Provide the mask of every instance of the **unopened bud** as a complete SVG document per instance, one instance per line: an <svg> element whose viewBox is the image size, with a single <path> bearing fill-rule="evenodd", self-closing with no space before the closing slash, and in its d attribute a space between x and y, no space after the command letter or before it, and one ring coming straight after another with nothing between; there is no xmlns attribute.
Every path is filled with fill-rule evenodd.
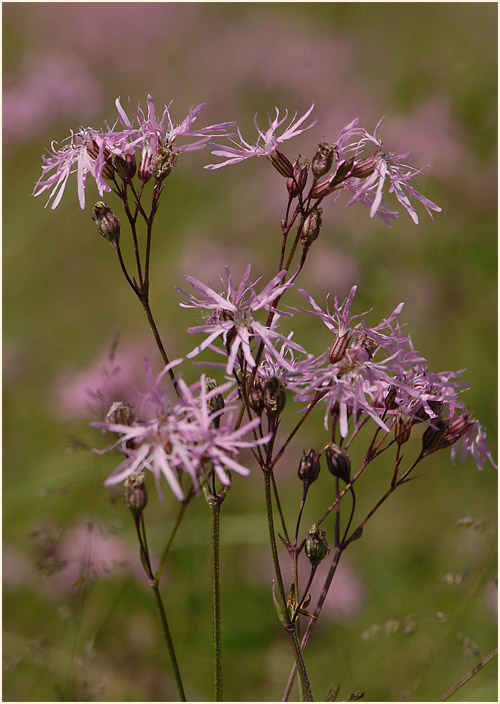
<svg viewBox="0 0 500 704"><path fill-rule="evenodd" d="M225 407L225 403L222 394L217 395L212 397L208 400L208 406L211 412L214 413L221 410ZM217 388L217 382L213 379L206 379L206 390L210 391ZM219 428L220 424L220 414L214 418L213 417L213 421L215 428Z"/></svg>
<svg viewBox="0 0 500 704"><path fill-rule="evenodd" d="M298 158L293 165L293 173L292 177L288 178L287 185L288 192L291 197L295 197L302 192L307 181L309 167L307 163L303 164Z"/></svg>
<svg viewBox="0 0 500 704"><path fill-rule="evenodd" d="M118 244L120 235L120 222L118 218L104 202L97 202L93 209L93 219L99 232L112 246L116 248Z"/></svg>
<svg viewBox="0 0 500 704"><path fill-rule="evenodd" d="M334 364L342 359L344 355L350 340L351 335L351 331L349 328L341 327L329 351L328 356L330 363Z"/></svg>
<svg viewBox="0 0 500 704"><path fill-rule="evenodd" d="M351 461L346 451L341 449L336 443L331 443L326 446L325 451L328 469L332 475L343 480L346 484L350 482Z"/></svg>
<svg viewBox="0 0 500 704"><path fill-rule="evenodd" d="M423 452L429 452L439 448L447 427L447 421L439 418L432 421L432 425L429 425L425 431L422 438L422 448Z"/></svg>
<svg viewBox="0 0 500 704"><path fill-rule="evenodd" d="M148 498L145 482L145 476L143 472L135 473L128 477L124 483L124 498L126 506L128 507L135 516L139 516L147 504Z"/></svg>
<svg viewBox="0 0 500 704"><path fill-rule="evenodd" d="M305 219L302 225L300 233L301 241L304 248L308 248L312 243L318 237L322 223L321 214L322 216L322 208L314 208Z"/></svg>
<svg viewBox="0 0 500 704"><path fill-rule="evenodd" d="M326 538L326 534L315 522L309 530L305 543L305 552L312 566L318 566L324 558L329 552L329 548Z"/></svg>
<svg viewBox="0 0 500 704"><path fill-rule="evenodd" d="M320 472L320 461L319 456L314 449L310 449L308 452L304 452L299 463L298 470L298 475L304 486L304 488L308 488L318 477Z"/></svg>
<svg viewBox="0 0 500 704"><path fill-rule="evenodd" d="M283 382L276 377L271 377L266 383L264 389L264 405L270 417L276 417L280 414L284 407L286 402L286 388Z"/></svg>
<svg viewBox="0 0 500 704"><path fill-rule="evenodd" d="M325 197L335 190L342 187L343 182L351 175L351 169L354 162L353 158L340 162L335 173L328 178L317 183L311 191L311 197L316 199Z"/></svg>
<svg viewBox="0 0 500 704"><path fill-rule="evenodd" d="M282 153L275 149L271 154L268 155L268 158L279 173L286 178L292 178L294 175L294 168L292 164L286 156Z"/></svg>
<svg viewBox="0 0 500 704"><path fill-rule="evenodd" d="M446 447L452 445L456 442L474 425L473 421L469 420L469 415L467 412L466 414L457 416L449 420L442 439L441 442L441 447Z"/></svg>
<svg viewBox="0 0 500 704"><path fill-rule="evenodd" d="M117 401L112 403L106 415L106 422L108 423L131 426L136 420L136 415L133 406L127 402L121 401Z"/></svg>
<svg viewBox="0 0 500 704"><path fill-rule="evenodd" d="M334 147L325 141L318 145L318 148L312 161L311 168L313 174L315 178L319 178L329 172L332 166L334 154Z"/></svg>

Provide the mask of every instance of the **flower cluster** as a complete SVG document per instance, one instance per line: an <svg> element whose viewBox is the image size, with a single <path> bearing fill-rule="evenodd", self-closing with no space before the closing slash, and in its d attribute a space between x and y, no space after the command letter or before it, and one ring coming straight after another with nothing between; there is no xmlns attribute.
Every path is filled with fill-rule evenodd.
<svg viewBox="0 0 500 704"><path fill-rule="evenodd" d="M148 368L148 390L144 397L144 403L148 409L146 417L137 419L136 414L120 404L113 404L105 422L92 423L93 427L116 434L118 438L112 445L101 452L118 449L126 456L104 483L108 486L115 485L144 470L150 470L154 476L158 491L162 495L160 481L162 476L167 480L174 495L181 501L185 498L185 490L182 486L182 477L188 474L195 491L199 491L200 479L207 481L213 470L223 485L230 485L229 471L234 471L242 475L249 475L249 469L238 461L237 457L243 448L252 448L269 441L269 436L247 440L241 439L260 426L260 418L255 418L236 429L234 425L234 405L225 405L223 395L233 386L232 381L217 387L201 374L200 380L189 386L179 377L177 381L180 396L176 403L169 404L166 390L162 383L166 373L182 360L176 360L165 367L154 381Z"/></svg>
<svg viewBox="0 0 500 704"><path fill-rule="evenodd" d="M284 366L288 366L288 362L275 347L274 340L280 340L297 350L304 351L301 347L277 332L275 325L265 325L256 319L255 314L260 310L271 312L276 316L284 316L291 315L277 310L272 305L292 283L282 283L287 271L280 271L258 294L255 289L256 282L250 282L250 265L241 278L239 285L235 287L231 274L226 266L225 293L219 293L193 277L185 277L200 296L200 299L179 289L181 293L189 298L189 302L179 304L187 308L200 308L210 314L204 325L187 328L189 333L207 333L207 337L187 357L195 356L208 347L220 336L228 352L226 370L230 375L234 368L238 353L242 353L248 367L252 369L256 366L251 344L254 339L259 343Z"/></svg>
<svg viewBox="0 0 500 704"><path fill-rule="evenodd" d="M135 114L136 126L130 119L121 105L119 97L115 102L119 116L113 127L99 130L89 127L71 133L64 146L59 149L57 142L53 142L47 156L43 155L42 175L35 185L33 195L37 196L49 189L50 193L47 205L52 200L52 210L57 207L64 193L69 176L73 173L77 174L78 197L81 208L85 208L85 187L88 173L95 180L100 196L112 189L107 181L112 181L116 171L125 168L129 173L136 170L135 153L140 151L139 175L149 168L152 174L154 169L162 166L162 161L171 154L175 144L175 153L202 148L211 137L226 134L235 123L221 123L195 130L193 125L206 103L190 109L184 120L179 125L173 122L170 112L171 103L165 107L161 118L157 118L154 100L148 94L146 115L139 105ZM177 140L182 139L195 140L178 146ZM119 121L123 129L116 129Z"/></svg>

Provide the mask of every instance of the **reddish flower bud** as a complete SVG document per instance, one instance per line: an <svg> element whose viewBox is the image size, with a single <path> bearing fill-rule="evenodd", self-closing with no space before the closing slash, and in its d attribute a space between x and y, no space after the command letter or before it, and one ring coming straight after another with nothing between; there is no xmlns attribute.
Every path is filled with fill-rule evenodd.
<svg viewBox="0 0 500 704"><path fill-rule="evenodd" d="M351 332L350 328L341 327L329 351L328 356L330 363L334 364L342 359L348 346L351 336Z"/></svg>
<svg viewBox="0 0 500 704"><path fill-rule="evenodd" d="M341 479L348 484L350 479L351 462L347 452L334 443L330 443L325 448L325 453L327 461L327 465L329 470L332 475Z"/></svg>
<svg viewBox="0 0 500 704"><path fill-rule="evenodd" d="M141 160L138 171L138 176L139 180L143 185L150 180L153 174L155 166L152 150L150 144L146 144L142 150Z"/></svg>
<svg viewBox="0 0 500 704"><path fill-rule="evenodd" d="M271 162L278 172L283 176L287 178L292 178L294 175L294 168L292 164L286 156L282 153L275 149L268 157Z"/></svg>
<svg viewBox="0 0 500 704"><path fill-rule="evenodd" d="M308 452L304 452L299 463L298 470L298 475L304 486L304 488L308 488L318 477L320 472L320 463L319 456L314 449L310 449Z"/></svg>
<svg viewBox="0 0 500 704"><path fill-rule="evenodd" d="M429 452L439 448L447 427L447 421L439 418L432 421L432 425L429 425L425 431L422 438L422 448L423 452Z"/></svg>
<svg viewBox="0 0 500 704"><path fill-rule="evenodd" d="M396 442L400 446L406 443L409 439L411 434L412 424L412 418L407 418L402 415L398 415L394 425L395 437Z"/></svg>
<svg viewBox="0 0 500 704"><path fill-rule="evenodd" d="M116 171L123 179L128 181L132 179L136 171L136 160L134 154L126 154L122 155L114 154L111 157L111 162Z"/></svg>
<svg viewBox="0 0 500 704"><path fill-rule="evenodd" d="M293 176L288 179L287 184L287 188L290 196L295 197L300 194L303 190L307 181L309 165L306 163L302 164L298 158L293 165Z"/></svg>

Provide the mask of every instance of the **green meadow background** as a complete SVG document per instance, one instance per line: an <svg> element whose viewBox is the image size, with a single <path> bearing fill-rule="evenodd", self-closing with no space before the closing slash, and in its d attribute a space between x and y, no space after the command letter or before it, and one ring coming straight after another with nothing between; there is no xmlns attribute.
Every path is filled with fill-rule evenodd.
<svg viewBox="0 0 500 704"><path fill-rule="evenodd" d="M262 123L275 106L302 114L314 100L317 126L282 147L292 161L298 153L311 158L321 138L333 139L354 116L370 131L385 114L382 132L387 151L410 152L408 162L418 167L430 164L414 185L444 209L432 221L420 207L418 228L404 212L390 230L359 205L345 209L345 198L324 206L323 228L299 283L321 302L328 291L342 299L357 282L355 313L374 308L367 320L376 323L405 300L402 318L431 370L467 369L467 403L486 428L496 458L497 396L497 5L489 3L3 3L3 701L169 701L177 698L150 591L140 568L132 521L120 500L102 485L118 458L91 452L106 441L87 425L93 419L86 390L98 384L113 341L119 335L116 357L125 380L141 389L144 353L160 369L140 307L123 281L111 248L99 237L90 218L97 191L89 182L86 210L79 209L74 177L56 211L44 207L46 197L31 198L45 148L82 126L115 122L115 97L134 106L152 93L158 110L173 99L172 115L182 121L189 107L207 101L199 125L235 119L248 140L254 138L253 115L258 112ZM471 459L452 465L447 451L433 455L418 471L418 479L398 491L368 524L363 537L346 552L325 611L306 651L306 661L316 699L324 699L330 686L341 685L339 700L361 690L368 701L434 701L493 649L497 640L496 547L497 471L489 465L480 473ZM196 343L184 330L199 321L178 306L185 273L215 285L226 263L237 276L251 262L253 276L269 280L275 271L286 195L280 175L262 158L212 172L201 168L211 159L208 149L184 155L169 179L156 223L151 303L171 357L185 355ZM262 479L255 468L249 478L236 477L223 508L221 569L225 700L280 701L293 658L274 611ZM208 506L201 497L190 505L165 570L162 588L188 696L193 701L212 700ZM285 456L277 475L288 520L297 513L302 488L295 474L303 446L322 447L326 437L319 414ZM152 485L146 515L152 552L158 557L179 510L172 495L161 504ZM497 701L496 659L453 697L453 701ZM360 519L387 489L390 467L374 464L357 489ZM313 521L331 500L332 480L324 467L310 499L303 525ZM330 344L327 332L308 316L296 334L318 354ZM283 423L295 420L290 399Z"/></svg>

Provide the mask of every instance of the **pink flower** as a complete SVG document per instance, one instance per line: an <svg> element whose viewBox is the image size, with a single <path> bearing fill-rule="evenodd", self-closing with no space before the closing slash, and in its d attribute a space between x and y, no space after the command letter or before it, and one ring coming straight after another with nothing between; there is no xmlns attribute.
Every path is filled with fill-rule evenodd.
<svg viewBox="0 0 500 704"><path fill-rule="evenodd" d="M269 435L259 439L247 440L241 439L260 425L260 418L256 418L234 429L236 405L212 403L232 387L233 381L208 390L205 375L201 376L199 381L189 386L178 376L179 398L175 404L169 404L162 381L169 369L179 364L181 360L176 360L165 367L153 382L149 367L147 371L149 389L145 398L155 411L153 415L133 422L129 425L106 421L90 424L94 427L117 434L118 438L112 446L98 452L106 452L112 449L118 449L126 456L104 483L109 487L122 482L132 475L144 470L152 471L161 498L162 494L160 482L162 477L166 479L173 493L181 501L185 498L181 479L188 474L195 490L199 490L200 478L206 480L213 470L224 485L230 485L229 471L234 471L242 475L248 475L250 470L237 459L241 449L255 447L269 441Z"/></svg>
<svg viewBox="0 0 500 704"><path fill-rule="evenodd" d="M124 128L120 131L115 131L116 124L111 128L106 124L106 130L96 130L90 127L71 133L68 143L58 150L56 142L52 142L48 155L42 155L42 174L35 186L33 195L37 196L51 188L47 205L52 200L51 208L55 209L59 203L65 190L69 176L73 173L77 174L78 197L81 208L85 208L85 187L88 173L94 178L100 196L111 189L105 179L113 178L112 156L124 157L144 149L148 150L152 156L160 149L173 148L176 138L196 138L195 142L179 146L175 144L176 151L179 152L202 148L211 136L225 134L234 123L222 123L197 130L192 129L193 124L206 103L190 109L185 119L178 126L173 123L169 110L171 103L165 107L162 117L158 121L153 98L148 94L148 109L147 118L139 106L136 112L137 126L134 126L123 109L118 98L116 104L120 121Z"/></svg>
<svg viewBox="0 0 500 704"><path fill-rule="evenodd" d="M255 314L260 310L272 311L278 316L290 316L290 314L275 310L271 305L292 283L280 283L286 275L286 271L280 272L268 283L260 293L255 292L255 283L250 282L250 266L248 266L237 288L234 286L231 274L226 266L225 293L218 293L198 280L189 276L185 277L201 297L197 298L179 289L178 291L189 298L189 302L179 304L183 307L201 308L212 312L205 325L188 328L189 333L208 333L206 339L187 355L188 359L195 356L208 347L216 338L221 337L225 346L228 358L226 368L227 373L232 373L236 363L237 354L241 354L249 368L256 367L251 344L252 340L263 343L265 349L286 368L289 364L274 345L274 340L281 340L294 349L303 352L302 347L277 332L274 326L268 327L257 320Z"/></svg>
<svg viewBox="0 0 500 704"><path fill-rule="evenodd" d="M211 152L215 156L222 157L227 160L217 164L212 164L205 166L206 169L213 170L231 164L237 163L255 156L269 156L277 147L281 143L296 136L316 125L316 119L306 127L298 129L311 113L314 107L314 102L303 116L296 120L297 112L285 131L280 136L276 135L276 130L284 123L288 116L287 109L283 118L279 120L279 109L275 107L276 115L273 121L269 116L269 128L265 133L261 130L257 122L257 115L254 116L254 123L259 136L255 144L248 143L242 136L238 127L239 142L231 140L236 147L213 144L217 148Z"/></svg>
<svg viewBox="0 0 500 704"><path fill-rule="evenodd" d="M409 182L415 176L423 171L423 169L418 170L400 162L407 157L408 153L397 155L391 152L384 152L382 140L376 135L383 118L377 124L373 135L363 130L364 134L355 145L351 145L344 151L355 149L356 153L366 145L373 144L377 148L373 159L373 173L364 179L351 179L347 185L355 194L348 204L349 205L359 200L366 203L366 197L370 201L370 217L374 217L381 206L384 186L387 179L389 183L389 193L393 192L399 202L408 212L415 224L419 222L418 216L411 202L410 197L422 203L432 219L432 211L441 212L441 208L416 190Z"/></svg>

